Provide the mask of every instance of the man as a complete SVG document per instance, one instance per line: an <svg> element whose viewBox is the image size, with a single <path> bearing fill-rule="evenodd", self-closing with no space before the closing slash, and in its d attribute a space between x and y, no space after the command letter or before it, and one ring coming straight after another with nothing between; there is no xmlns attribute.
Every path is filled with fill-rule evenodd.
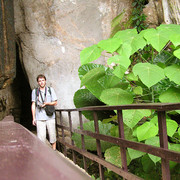
<svg viewBox="0 0 180 180"><path fill-rule="evenodd" d="M55 119L55 111L52 116L48 116L45 111L45 106L49 105L53 106L57 105L57 97L53 88L47 87L46 86L46 77L42 74L41 74L37 76L37 80L39 87L33 90L32 93L32 103L31 107L32 115L33 121L32 119L32 124L37 127L37 135L40 140L44 142L46 142L46 126L48 131L50 142L52 145L53 150L56 150L56 138Z"/></svg>

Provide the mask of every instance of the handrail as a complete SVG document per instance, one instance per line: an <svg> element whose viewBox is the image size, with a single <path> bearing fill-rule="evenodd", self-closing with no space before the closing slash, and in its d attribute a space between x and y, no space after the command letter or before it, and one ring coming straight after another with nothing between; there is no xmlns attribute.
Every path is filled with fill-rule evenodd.
<svg viewBox="0 0 180 180"><path fill-rule="evenodd" d="M87 170L86 159L87 158L97 162L99 165L99 171L101 179L104 179L103 166L108 168L121 176L126 179L141 179L128 171L127 165L126 154L126 148L130 148L151 154L157 156L161 158L162 170L162 176L163 180L170 180L170 176L169 163L170 160L175 162L180 163L180 153L175 151L169 150L168 147L167 131L166 124L166 111L176 110L180 110L180 103L157 103L153 104L136 104L113 106L96 106L86 107L74 109L56 109L56 115L57 113L56 119L57 129L61 128L62 134L62 139L58 133L58 142L64 146L63 154L67 155L67 147L72 149L73 156L73 160L75 163L75 155L74 151L78 152L83 155L84 169ZM122 117L123 110L127 110L130 109L153 109L157 111L158 115L159 136L160 140L160 147L153 146L145 144L138 142L130 141L125 139L124 135L123 116ZM119 126L119 138L105 135L99 133L98 120L97 115L97 111L106 111L109 110L117 110L117 119ZM122 163L122 169L106 161L102 156L101 146L100 142L101 140L116 144L116 145L120 146L121 151ZM82 111L93 111L94 120L95 132L83 130ZM89 152L85 149L85 145L84 138L85 135L92 137L96 139L97 147L97 156ZM64 129L70 132L71 137L73 133L81 134L81 139L82 147L81 149L75 146L74 141L71 139L71 143L67 143L65 140ZM74 129L72 126L72 120L71 113L73 112L79 112L79 117L80 129ZM69 126L63 125L63 118L62 113L66 112L68 113L69 121ZM60 123L59 125L58 120Z"/></svg>

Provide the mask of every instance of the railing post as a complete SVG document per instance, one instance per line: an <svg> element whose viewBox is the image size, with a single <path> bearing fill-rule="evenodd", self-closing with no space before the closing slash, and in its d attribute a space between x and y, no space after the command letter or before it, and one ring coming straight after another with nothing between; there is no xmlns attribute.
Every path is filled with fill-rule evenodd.
<svg viewBox="0 0 180 180"><path fill-rule="evenodd" d="M95 132L99 134L99 131L98 118L96 111L93 111L94 123L95 128ZM97 151L98 156L101 158L102 158L102 156L101 145L100 140L96 139ZM101 180L104 180L104 170L102 165L100 163L99 166L99 172Z"/></svg>
<svg viewBox="0 0 180 180"><path fill-rule="evenodd" d="M60 124L62 128L61 131L62 129L62 139L64 143L65 141L64 130L63 125L62 116L62 112L61 111L59 112L60 118ZM63 153L66 157L67 155L67 150L65 144L64 147Z"/></svg>
<svg viewBox="0 0 180 180"><path fill-rule="evenodd" d="M82 113L83 112L79 111L79 119L80 125L80 129L83 130L83 126L82 117ZM85 146L84 135L81 134L81 135L82 149L85 150ZM84 166L85 171L87 172L87 167L86 160L85 156L83 156L83 160Z"/></svg>
<svg viewBox="0 0 180 180"><path fill-rule="evenodd" d="M123 120L122 110L118 110L117 113L118 124L119 132L119 137L123 139L125 139L124 133L124 129ZM123 170L127 172L128 171L127 164L126 149L127 148L122 145L120 148L121 149L121 153L122 165Z"/></svg>
<svg viewBox="0 0 180 180"><path fill-rule="evenodd" d="M73 135L72 130L72 126L71 113L72 112L68 111L69 123L70 131L71 143L74 147L74 141L72 139L72 133ZM76 163L76 158L74 150L72 150L73 160L74 163Z"/></svg>
<svg viewBox="0 0 180 180"><path fill-rule="evenodd" d="M166 119L166 115L165 111L158 111L158 121L159 131L160 143L160 147L164 149L168 149L168 141L167 132ZM168 160L161 158L162 174L162 176L163 180L170 180L170 173L169 164L169 160Z"/></svg>

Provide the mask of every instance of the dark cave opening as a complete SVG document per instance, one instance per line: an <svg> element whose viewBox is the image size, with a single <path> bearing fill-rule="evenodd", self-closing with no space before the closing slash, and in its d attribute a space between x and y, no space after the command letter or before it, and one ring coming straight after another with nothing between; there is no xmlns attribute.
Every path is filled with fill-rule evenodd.
<svg viewBox="0 0 180 180"><path fill-rule="evenodd" d="M19 116L19 120L20 124L27 128L28 129L32 131L33 130L35 130L35 128L32 124L31 104L31 89L28 80L27 76L24 72L23 68L20 61L19 51L18 44L16 44L16 77L14 81L15 86L18 91L18 95L20 100L20 105L19 110L14 111L14 114L17 116ZM19 113L18 115L15 113Z"/></svg>

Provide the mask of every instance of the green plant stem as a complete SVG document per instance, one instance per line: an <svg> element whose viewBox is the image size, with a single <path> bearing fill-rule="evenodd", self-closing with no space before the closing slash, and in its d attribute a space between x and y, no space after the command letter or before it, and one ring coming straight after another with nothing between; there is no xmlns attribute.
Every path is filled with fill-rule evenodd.
<svg viewBox="0 0 180 180"><path fill-rule="evenodd" d="M152 93L152 103L156 102L153 100L155 100L154 95L154 91L153 87L151 87Z"/></svg>
<svg viewBox="0 0 180 180"><path fill-rule="evenodd" d="M142 55L138 50L138 55L146 62L148 62Z"/></svg>
<svg viewBox="0 0 180 180"><path fill-rule="evenodd" d="M152 46L152 54L151 61L153 64L154 56L154 48Z"/></svg>

